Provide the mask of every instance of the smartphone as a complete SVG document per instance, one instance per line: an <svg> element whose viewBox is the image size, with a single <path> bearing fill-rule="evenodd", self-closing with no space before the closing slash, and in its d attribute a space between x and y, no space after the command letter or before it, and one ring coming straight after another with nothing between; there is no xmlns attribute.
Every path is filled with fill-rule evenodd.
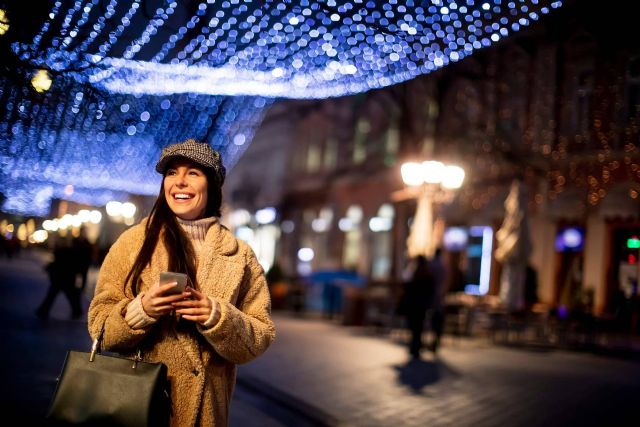
<svg viewBox="0 0 640 427"><path fill-rule="evenodd" d="M173 282L177 282L177 285L165 292L166 295L179 294L185 291L186 286L188 281L188 277L185 273L169 272L160 272L160 285L162 285Z"/></svg>

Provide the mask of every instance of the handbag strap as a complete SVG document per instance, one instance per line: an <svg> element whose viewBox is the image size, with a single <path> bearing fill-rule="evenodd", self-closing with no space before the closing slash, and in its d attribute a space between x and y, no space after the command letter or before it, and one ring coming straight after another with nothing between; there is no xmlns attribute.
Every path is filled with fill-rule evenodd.
<svg viewBox="0 0 640 427"><path fill-rule="evenodd" d="M101 344L105 329L106 318L99 333L97 338L93 340L93 341L89 358L89 362L93 362L95 358L96 353L101 355ZM142 361L142 353L139 347L135 356L134 356L132 368L135 369L137 366L138 362Z"/></svg>

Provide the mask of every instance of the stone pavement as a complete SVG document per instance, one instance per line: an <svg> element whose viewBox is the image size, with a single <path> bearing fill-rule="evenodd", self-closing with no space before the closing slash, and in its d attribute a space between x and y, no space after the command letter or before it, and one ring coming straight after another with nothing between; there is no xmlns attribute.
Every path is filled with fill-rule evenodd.
<svg viewBox="0 0 640 427"><path fill-rule="evenodd" d="M314 406L317 412L326 416L327 425L348 426L639 426L640 414L636 407L640 390L640 364L637 359L619 359L598 355L550 349L535 351L494 346L485 339L454 339L446 337L437 357L427 354L419 361L409 360L402 336L395 339L368 334L366 329L345 327L318 320L302 319L276 314L277 340L264 356L239 368L244 382L252 379Z"/></svg>
<svg viewBox="0 0 640 427"><path fill-rule="evenodd" d="M231 426L363 426L639 426L640 418L636 405L640 391L640 364L637 358L618 358L546 348L537 350L499 347L484 339L445 338L437 358L425 352L423 360L413 361L407 357L404 335L376 335L365 328L345 327L324 320L274 313L278 339L263 356L239 368L237 389L231 405ZM5 418L17 415L21 425L40 425L67 348L87 349L89 345L85 321L68 319L70 310L63 296L59 296L49 321L42 322L32 314L46 291L46 276L39 258L25 253L17 260L0 259L0 370L4 383L0 390L0 403Z"/></svg>

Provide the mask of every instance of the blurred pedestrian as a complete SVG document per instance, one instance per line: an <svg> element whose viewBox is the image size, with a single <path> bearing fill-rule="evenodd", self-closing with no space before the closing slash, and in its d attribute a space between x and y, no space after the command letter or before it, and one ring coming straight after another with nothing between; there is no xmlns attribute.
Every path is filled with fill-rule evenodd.
<svg viewBox="0 0 640 427"><path fill-rule="evenodd" d="M416 359L420 359L420 352L423 346L422 338L427 308L430 301L430 294L432 290L432 278L429 269L428 261L426 257L419 255L413 261L413 272L410 279L405 285L404 305L403 310L406 314L407 318L407 322L411 335L409 346L409 352L412 358Z"/></svg>
<svg viewBox="0 0 640 427"><path fill-rule="evenodd" d="M76 261L76 267L81 279L81 285L79 289L81 292L85 289L87 281L88 271L93 260L93 246L86 237L86 231L84 226L82 226L79 231L79 235L73 239L73 245L72 245Z"/></svg>
<svg viewBox="0 0 640 427"><path fill-rule="evenodd" d="M526 269L525 292L525 307L526 311L530 311L533 307L538 301L538 277L537 272L533 266L528 263Z"/></svg>
<svg viewBox="0 0 640 427"><path fill-rule="evenodd" d="M431 288L428 292L429 296L428 307L429 311L430 327L433 334L433 340L429 346L431 350L435 353L439 346L444 329L445 312L444 307L444 300L446 291L445 287L446 279L446 269L442 261L442 252L440 248L437 248L433 258L429 263L428 267L429 271L430 284Z"/></svg>
<svg viewBox="0 0 640 427"><path fill-rule="evenodd" d="M272 309L280 309L284 308L286 298L289 292L289 281L287 276L277 260L265 274L270 293L272 305Z"/></svg>
<svg viewBox="0 0 640 427"><path fill-rule="evenodd" d="M323 316L327 319L333 320L338 314L342 312L342 296L343 291L342 287L338 283L338 281L335 277L324 282L322 294L323 304Z"/></svg>
<svg viewBox="0 0 640 427"><path fill-rule="evenodd" d="M50 283L48 291L44 299L37 310L36 315L43 320L48 318L52 307L59 292L63 292L69 302L71 309L71 319L79 319L83 313L81 303L80 294L75 284L77 269L77 263L71 241L65 238L57 241L54 247L53 254L53 261L45 267L48 274Z"/></svg>
<svg viewBox="0 0 640 427"><path fill-rule="evenodd" d="M21 248L20 242L17 237L17 233L14 232L6 241L6 253L9 259L15 256L19 256Z"/></svg>
<svg viewBox="0 0 640 427"><path fill-rule="evenodd" d="M102 335L105 349L132 356L140 349L144 361L162 362L167 366L171 387L171 426L225 426L228 422L228 414L236 376L236 365L248 362L262 354L275 338L275 330L270 315L270 297L264 273L252 249L219 223L222 188L226 172L219 154L205 143L189 140L165 147L155 169L163 176L159 194L148 218L123 233L112 246L101 267L94 297L90 305L88 326L92 338ZM187 274L189 286L183 293L171 294L176 283L159 285L159 276L164 270Z"/></svg>
<svg viewBox="0 0 640 427"><path fill-rule="evenodd" d="M10 258L9 251L9 246L8 241L2 233L0 233L0 256L4 256L5 255L9 258Z"/></svg>

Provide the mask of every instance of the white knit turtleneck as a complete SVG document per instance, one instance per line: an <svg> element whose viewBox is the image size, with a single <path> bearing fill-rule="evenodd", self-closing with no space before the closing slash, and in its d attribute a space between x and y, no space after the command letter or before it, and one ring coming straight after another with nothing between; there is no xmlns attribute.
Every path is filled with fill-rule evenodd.
<svg viewBox="0 0 640 427"><path fill-rule="evenodd" d="M201 250L204 245L206 235L209 228L217 221L217 217L210 217L191 221L182 219L178 217L178 222L192 243L196 257L197 262L199 259Z"/></svg>

